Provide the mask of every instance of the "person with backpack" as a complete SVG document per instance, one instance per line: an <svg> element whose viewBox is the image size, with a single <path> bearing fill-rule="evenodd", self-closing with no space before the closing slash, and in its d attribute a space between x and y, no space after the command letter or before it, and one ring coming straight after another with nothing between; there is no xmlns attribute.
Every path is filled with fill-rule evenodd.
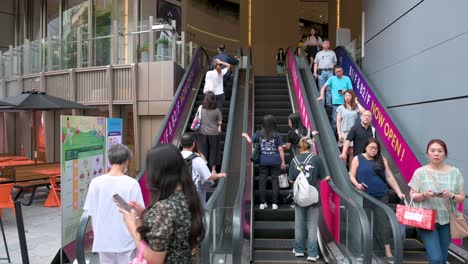
<svg viewBox="0 0 468 264"><path fill-rule="evenodd" d="M319 188L318 184L320 179L328 181L331 177L326 175L324 167L321 158L311 153L314 143L312 139L304 137L299 141L300 150L300 154L295 156L289 167L289 174L288 178L293 185L294 193L294 199L296 203L295 210L295 238L293 246L293 252L296 257L304 257L304 252L307 248L308 257L307 260L315 262L319 258L318 253L317 230L320 204L318 192Z"/></svg>
<svg viewBox="0 0 468 264"><path fill-rule="evenodd" d="M242 135L250 144L255 143L259 145L259 173L260 178L259 182L260 204L260 209L262 210L267 208L266 195L267 177L271 175L273 192L272 197L272 210L278 210L279 186L278 176L281 174L281 171L286 169L284 152L283 147L284 143L281 137L277 131L277 123L275 118L271 115L266 115L264 118L261 131L256 131L252 139L247 133L242 133Z"/></svg>
<svg viewBox="0 0 468 264"><path fill-rule="evenodd" d="M364 146L362 153L354 157L352 161L349 173L351 183L358 189L365 192L376 199L384 203L388 204L388 189L387 184L394 190L400 199L404 199L406 197L399 187L388 165L387 161L382 155L379 141L375 138L369 138L367 142ZM386 258L388 262L393 263L393 256L391 251L389 237L390 239L389 228L374 228L376 237L378 242L384 245ZM380 223L381 226L385 226L387 219L384 211L379 209L375 210L374 204L367 204L365 199L363 207L368 209L368 211L373 211L376 219L375 222Z"/></svg>
<svg viewBox="0 0 468 264"><path fill-rule="evenodd" d="M320 132L314 130L312 132L304 126L298 113L293 113L288 116L288 124L290 127L287 137L287 142L284 147L285 149L290 151L290 158L291 162L295 156L299 154L299 148L300 150L299 143L301 138L305 137L310 138L312 133L312 138L313 137Z"/></svg>
<svg viewBox="0 0 468 264"><path fill-rule="evenodd" d="M203 207L205 207L206 201L206 188L214 185L214 181L222 178L226 177L226 173L216 173L212 174L209 169L207 165L205 160L197 153L197 147L195 138L192 133L184 133L181 138L181 144L182 148L181 153L191 173L193 181L200 198Z"/></svg>

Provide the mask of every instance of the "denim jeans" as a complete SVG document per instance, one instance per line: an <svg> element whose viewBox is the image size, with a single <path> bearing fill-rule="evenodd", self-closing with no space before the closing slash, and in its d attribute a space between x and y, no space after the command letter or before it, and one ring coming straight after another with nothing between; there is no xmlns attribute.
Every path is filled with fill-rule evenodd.
<svg viewBox="0 0 468 264"><path fill-rule="evenodd" d="M445 264L447 260L448 256L448 251L451 239L450 234L450 224L441 225L437 223L435 229L433 230L418 229L418 232L420 235L428 255L429 261L430 264Z"/></svg>
<svg viewBox="0 0 468 264"><path fill-rule="evenodd" d="M320 75L318 77L318 81L319 89L320 91L329 78L333 76L333 71L331 70L327 71L322 71ZM328 87L326 90L325 99L325 104L328 106L330 106L332 102L332 96L331 91Z"/></svg>
<svg viewBox="0 0 468 264"><path fill-rule="evenodd" d="M280 175L281 171L281 166L279 165L260 165L259 168L259 174L260 178L259 181L260 203L265 203L266 201L266 193L267 179L269 175L271 176L272 186L272 201L273 205L278 203L279 189L279 185L278 176Z"/></svg>
<svg viewBox="0 0 468 264"><path fill-rule="evenodd" d="M332 118L331 123L334 133L336 133L337 127L337 110L336 112L337 108L341 105L337 105L333 104L332 107Z"/></svg>
<svg viewBox="0 0 468 264"><path fill-rule="evenodd" d="M293 246L295 253L304 253L306 246L307 248L308 256L314 257L318 255L317 227L318 226L319 206L317 205L302 207L296 204L295 209L295 238Z"/></svg>

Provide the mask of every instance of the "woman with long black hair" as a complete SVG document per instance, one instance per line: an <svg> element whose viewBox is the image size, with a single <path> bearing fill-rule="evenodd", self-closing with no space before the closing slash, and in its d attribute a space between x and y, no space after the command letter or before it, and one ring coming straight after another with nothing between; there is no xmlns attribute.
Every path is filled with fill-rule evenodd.
<svg viewBox="0 0 468 264"><path fill-rule="evenodd" d="M300 148L299 143L302 137L313 138L319 131L311 131L304 126L298 113L293 113L288 116L288 124L290 127L287 137L287 142L284 147L285 149L290 151L290 161L299 154L299 150ZM312 146L311 152L316 153L314 146Z"/></svg>
<svg viewBox="0 0 468 264"><path fill-rule="evenodd" d="M148 208L144 209L142 205L132 202L128 203L134 210L130 212L121 209L130 234L138 248L144 248L144 258L148 263L155 264L163 263L170 264L187 264L192 263L192 257L191 250L199 245L205 236L205 229L203 221L203 209L190 173L179 150L173 144L162 144L154 147L148 151L146 162L148 186L151 192L151 202Z"/></svg>
<svg viewBox="0 0 468 264"><path fill-rule="evenodd" d="M260 201L260 209L262 210L268 207L266 200L266 193L267 177L271 175L273 192L272 199L272 210L278 210L279 186L278 177L282 171L286 168L284 156L283 141L277 130L277 126L276 119L271 115L266 115L263 120L262 129L256 132L252 138L246 133L242 133L242 135L250 144L257 143L260 145L260 154L259 169L260 179L259 183Z"/></svg>

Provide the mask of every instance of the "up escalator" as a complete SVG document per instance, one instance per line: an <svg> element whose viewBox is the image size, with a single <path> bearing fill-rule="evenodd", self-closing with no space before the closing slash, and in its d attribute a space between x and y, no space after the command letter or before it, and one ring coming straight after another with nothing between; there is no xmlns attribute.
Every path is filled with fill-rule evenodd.
<svg viewBox="0 0 468 264"><path fill-rule="evenodd" d="M180 136L185 132L190 132L190 125L194 118L196 112L203 99L204 77L209 65L209 60L205 51L200 47L196 52L193 60L188 67L175 94L174 99L162 124L159 132L155 140L154 144L169 143L179 145ZM224 82L224 89L226 96L226 101L223 108L223 121L222 132L220 135L222 158L222 164L218 170L226 171L230 172L231 163L229 158L231 151L230 137L232 136L233 125L231 121L236 113L236 101L240 68L239 66L234 68L234 73L229 80ZM92 234L88 215L83 214L80 223L77 234L77 261L79 264L92 263L99 263L97 258L91 254L90 249L92 242ZM207 219L206 222L209 223L216 205L221 206L226 201L220 201L218 193L222 190L224 192L230 191L222 178L215 186L207 191L207 202L205 210ZM145 175L145 170L143 167L136 179L139 179L144 196L148 194L144 179ZM204 259L203 254L199 253L194 257L194 263L209 263L209 259ZM204 243L199 252L210 251L209 244ZM241 50L239 49L237 56L241 58ZM211 235L207 226L207 238ZM237 192L236 188L233 192Z"/></svg>
<svg viewBox="0 0 468 264"><path fill-rule="evenodd" d="M384 228L391 229L391 246L394 257L394 263L427 263L427 257L423 245L415 229L416 228L400 226L396 220L396 216L394 212L397 204L402 203L393 191L390 191L389 204L388 206L364 193L356 190L349 181L347 173L343 173L343 185L348 185L352 188L354 193L358 193L362 197L360 203L366 211L371 225L372 233L371 240L373 245L372 250L373 259L378 262L385 263L385 261L382 242L377 239L376 233L381 231ZM322 137L325 130L327 135L324 146L324 151L330 154L327 163L334 163L338 158L339 150L326 114L324 108L316 102L319 92L307 63L306 58L296 58L300 69L300 74L307 89L307 97L313 109L313 119L317 122ZM393 159L389 149L385 147L385 144L381 144L383 154L387 159L398 184L403 192L409 197L409 189L402 170L408 169L399 167L397 162ZM466 263L467 257L466 251L462 248L453 243L450 247L448 262L452 263ZM354 70L358 69L361 76L362 73L357 65L341 46L337 51L339 61L344 66L345 73L349 73L349 63L353 64ZM386 214L386 219L383 223L374 220L377 209ZM377 129L376 137L382 142L382 136ZM360 93L356 86L362 85L362 83L354 83L355 92ZM342 171L346 169L342 163L337 167ZM379 100L374 90L374 100ZM368 81L364 79L359 82ZM365 102L360 101L362 105Z"/></svg>

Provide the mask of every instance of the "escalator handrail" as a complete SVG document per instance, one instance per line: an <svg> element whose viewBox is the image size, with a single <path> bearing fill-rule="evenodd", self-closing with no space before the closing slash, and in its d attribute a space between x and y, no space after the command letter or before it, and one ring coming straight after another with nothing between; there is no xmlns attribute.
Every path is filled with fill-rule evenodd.
<svg viewBox="0 0 468 264"><path fill-rule="evenodd" d="M173 98L174 99L168 109L167 113L171 113L176 106L177 100L181 93L184 88L185 81L188 79L192 69L195 65L196 61L192 60L189 65L186 69L184 74L180 82L177 90ZM161 127L153 142L152 147L156 146L160 142L164 129L167 125L169 121L170 115L166 114L164 119L161 125ZM198 53L203 53L201 54L206 56L204 62L209 63L209 57L206 51L200 46L195 52L193 58L197 58ZM146 169L146 163L144 163L138 174L136 178L139 181L145 173Z"/></svg>
<svg viewBox="0 0 468 264"><path fill-rule="evenodd" d="M369 239L371 235L368 221L367 216L363 208L358 205L350 196L337 187L333 180L330 180L328 183L331 188L340 198L340 200L346 201L348 205L350 205L359 217L360 229L362 230L363 242L362 240L363 250L363 263L370 263L372 258L371 253L372 246ZM330 166L325 158L324 149L322 146L323 132L321 132L315 137L315 141L317 146L317 150L318 154L322 157L323 162L326 169L332 177L334 179L333 175L337 175L330 170ZM300 71L298 66L298 62L296 57L293 53L294 60L294 64L296 68L298 77L300 84L301 90L305 98L308 98L305 85ZM317 121L311 107L310 102L311 98L309 96L309 100L304 100L311 125L315 128ZM293 51L289 48L286 53ZM289 55L285 57L289 60ZM335 241L339 244L341 241ZM313 89L315 87L310 87Z"/></svg>
<svg viewBox="0 0 468 264"><path fill-rule="evenodd" d="M239 183L239 187L234 205L233 216L233 236L232 240L233 256L233 263L241 263L243 247L242 243L243 241L243 229L244 217L243 212L245 187L246 179L246 163L245 153L247 153L247 144L246 140L242 140L241 151L240 173L239 175L240 179ZM244 96L243 113L243 124L242 131L244 132L248 131L249 111L250 87L251 47L249 49L247 60Z"/></svg>
<svg viewBox="0 0 468 264"><path fill-rule="evenodd" d="M78 264L86 264L85 251L85 239L87 227L90 219L90 215L85 211L84 211L80 219L80 221L77 229L76 240L76 260Z"/></svg>
<svg viewBox="0 0 468 264"><path fill-rule="evenodd" d="M364 200L368 201L379 208L384 211L390 223L393 237L394 239L394 259L395 263L401 263L403 260L403 241L399 231L400 227L395 214L392 209L385 204L364 192L362 192L353 187L349 178L347 170L342 161L337 158L339 154L334 135L332 139L333 133L324 109L322 107L322 111L316 111L313 116L315 117L320 116L321 118L321 122L326 122L330 131L326 131L324 134L322 130L319 136L329 147L325 150L333 152L329 153L326 162L333 171L335 175L343 175L343 179L348 183L338 187L349 194L350 189L351 191L359 196ZM311 86L309 90L313 96L309 96L309 100L315 100L318 96L318 90L314 81L308 84ZM301 57L301 59L305 68L307 64L304 55L304 53ZM313 78L311 71L305 71L309 79ZM313 120L318 120L318 118L314 118ZM370 250L372 250L371 246Z"/></svg>
<svg viewBox="0 0 468 264"><path fill-rule="evenodd" d="M225 179L221 177L218 181L217 186L205 206L205 225L206 231L205 238L202 242L201 247L201 263L211 263L210 258L210 251L211 243L210 243L212 235L211 230L211 216L217 202L221 197L222 194L223 198L226 193ZM232 142L232 132L234 128L234 115L236 110L236 106L238 87L238 82L240 66L236 66L232 87L232 90L230 103L228 120L229 120L227 125L221 170L221 172L226 172L228 168L230 157ZM237 57L240 58L242 57L242 50L240 47L237 52ZM232 175L228 175L228 177L237 177ZM216 207L220 207L219 205Z"/></svg>

